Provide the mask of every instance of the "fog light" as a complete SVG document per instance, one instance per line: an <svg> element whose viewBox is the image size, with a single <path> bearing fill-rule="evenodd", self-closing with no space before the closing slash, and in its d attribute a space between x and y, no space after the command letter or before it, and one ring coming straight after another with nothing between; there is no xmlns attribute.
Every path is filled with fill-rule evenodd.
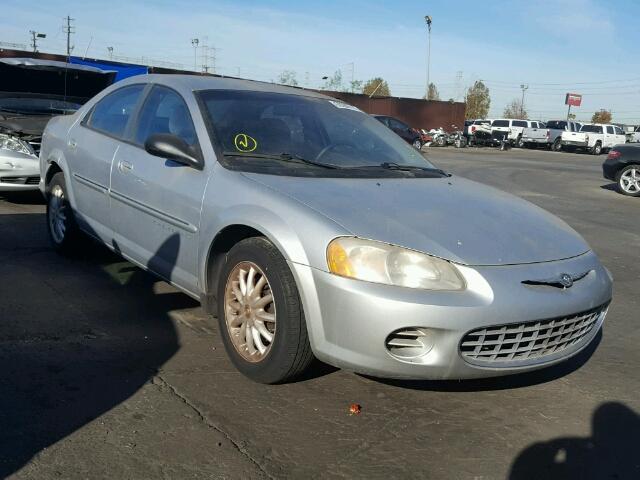
<svg viewBox="0 0 640 480"><path fill-rule="evenodd" d="M394 331L389 335L385 341L385 345L388 351L392 356L405 361L424 356L432 349L433 345L432 336L428 329L419 327L409 327Z"/></svg>

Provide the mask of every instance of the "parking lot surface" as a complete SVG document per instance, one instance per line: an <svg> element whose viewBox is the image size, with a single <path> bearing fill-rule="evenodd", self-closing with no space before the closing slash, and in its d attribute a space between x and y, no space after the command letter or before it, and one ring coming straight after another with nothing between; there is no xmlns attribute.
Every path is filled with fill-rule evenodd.
<svg viewBox="0 0 640 480"><path fill-rule="evenodd" d="M44 207L38 195L0 195L0 477L25 478L465 478L640 478L640 260L640 199L620 196L601 175L602 156L518 150L430 148L425 154L444 170L512 192L560 216L585 237L614 276L614 297L602 336L587 350L563 365L525 375L480 381L422 382L383 381L318 365L308 377L289 385L267 386L252 383L237 372L226 357L215 320L204 315L197 302L96 245L72 260L60 257L51 250L46 239ZM352 402L362 405L361 415L349 415Z"/></svg>

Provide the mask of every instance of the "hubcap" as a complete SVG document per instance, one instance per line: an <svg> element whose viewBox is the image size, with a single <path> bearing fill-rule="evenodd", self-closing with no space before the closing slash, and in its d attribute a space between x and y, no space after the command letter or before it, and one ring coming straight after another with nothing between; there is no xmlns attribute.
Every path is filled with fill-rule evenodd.
<svg viewBox="0 0 640 480"><path fill-rule="evenodd" d="M276 330L276 307L269 281L263 271L255 263L246 261L235 266L228 277L225 289L225 319L229 335L236 351L246 360L253 363L261 362L268 354L274 341Z"/></svg>
<svg viewBox="0 0 640 480"><path fill-rule="evenodd" d="M67 217L67 209L63 190L59 185L55 185L52 189L49 196L49 226L52 237L56 243L62 243L65 237Z"/></svg>
<svg viewBox="0 0 640 480"><path fill-rule="evenodd" d="M634 194L640 192L640 170L635 168L631 168L623 173L620 178L620 185L623 190L628 193Z"/></svg>
<svg viewBox="0 0 640 480"><path fill-rule="evenodd" d="M419 151L421 148L421 142L419 140L415 140L413 144L414 148L418 149Z"/></svg>

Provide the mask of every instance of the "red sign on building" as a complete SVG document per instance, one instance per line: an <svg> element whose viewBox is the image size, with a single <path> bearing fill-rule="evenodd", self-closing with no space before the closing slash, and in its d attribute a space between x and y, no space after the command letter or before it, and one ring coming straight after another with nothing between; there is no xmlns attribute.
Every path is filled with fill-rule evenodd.
<svg viewBox="0 0 640 480"><path fill-rule="evenodd" d="M580 94L566 93L565 105L576 106L580 106L581 104L582 99L582 95Z"/></svg>

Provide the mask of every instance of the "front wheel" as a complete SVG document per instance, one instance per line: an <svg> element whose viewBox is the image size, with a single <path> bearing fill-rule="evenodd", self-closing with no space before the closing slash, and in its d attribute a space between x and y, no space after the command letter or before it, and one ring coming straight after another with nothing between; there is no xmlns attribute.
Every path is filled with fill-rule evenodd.
<svg viewBox="0 0 640 480"><path fill-rule="evenodd" d="M414 148L418 149L416 150L421 150L423 145L423 144L420 139L415 139L412 144Z"/></svg>
<svg viewBox="0 0 640 480"><path fill-rule="evenodd" d="M55 250L64 254L71 254L77 248L81 234L76 222L68 197L64 176L63 172L58 172L52 178L47 187L47 202L46 215L49 238Z"/></svg>
<svg viewBox="0 0 640 480"><path fill-rule="evenodd" d="M524 142L522 138L522 136L518 136L517 140L516 141L516 146L519 148L524 148L525 146Z"/></svg>
<svg viewBox="0 0 640 480"><path fill-rule="evenodd" d="M234 246L225 257L218 288L218 320L225 348L231 360L237 369L251 379L260 383L273 384L291 380L306 370L314 358L310 347L304 314L295 280L284 258L272 243L263 237L244 239Z"/></svg>
<svg viewBox="0 0 640 480"><path fill-rule="evenodd" d="M552 150L556 152L560 152L562 150L562 146L561 139L559 138L557 138L553 143L551 147Z"/></svg>
<svg viewBox="0 0 640 480"><path fill-rule="evenodd" d="M594 155L600 155L602 151L602 146L600 142L597 142L591 149L591 153Z"/></svg>
<svg viewBox="0 0 640 480"><path fill-rule="evenodd" d="M620 192L621 193L628 196L639 197L640 195L640 165L635 164L633 165L628 165L618 173L617 180L617 185Z"/></svg>

